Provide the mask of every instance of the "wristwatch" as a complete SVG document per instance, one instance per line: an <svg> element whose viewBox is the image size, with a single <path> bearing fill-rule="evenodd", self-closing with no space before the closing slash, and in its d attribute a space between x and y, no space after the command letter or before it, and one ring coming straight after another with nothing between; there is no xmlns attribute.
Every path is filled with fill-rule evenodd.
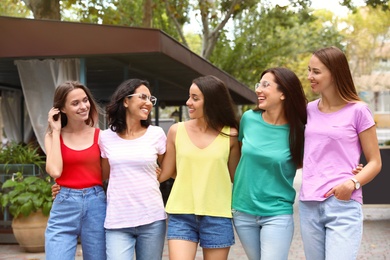
<svg viewBox="0 0 390 260"><path fill-rule="evenodd" d="M355 190L358 190L361 186L360 182L354 178L352 178L350 179L354 182L354 186Z"/></svg>

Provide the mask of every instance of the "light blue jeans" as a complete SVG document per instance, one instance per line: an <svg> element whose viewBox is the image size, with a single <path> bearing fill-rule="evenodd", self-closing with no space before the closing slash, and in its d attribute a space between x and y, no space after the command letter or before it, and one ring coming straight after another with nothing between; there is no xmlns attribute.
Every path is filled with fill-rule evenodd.
<svg viewBox="0 0 390 260"><path fill-rule="evenodd" d="M84 260L106 260L105 245L105 237L104 222L106 214L106 196L102 187L96 186L91 188L81 189L73 189L62 187L54 200L45 234L45 246L46 260L65 260L74 259L76 254L77 240L80 235Z"/></svg>
<svg viewBox="0 0 390 260"><path fill-rule="evenodd" d="M106 229L106 244L107 260L120 260L124 259L129 260L133 260L135 254L137 260L161 260L164 246L166 229L166 220L160 220L149 224L136 227L117 229Z"/></svg>
<svg viewBox="0 0 390 260"><path fill-rule="evenodd" d="M301 233L304 246L305 255L307 260L334 260L338 259L349 260L355 260L357 257L362 237L363 223L362 205L354 200L346 201L338 200L334 195L324 201L299 201L300 225Z"/></svg>
<svg viewBox="0 0 390 260"><path fill-rule="evenodd" d="M294 230L294 223L292 215L264 216L265 217L247 214L233 209L233 221L235 228L245 252L249 260L287 260L291 243L292 241Z"/></svg>

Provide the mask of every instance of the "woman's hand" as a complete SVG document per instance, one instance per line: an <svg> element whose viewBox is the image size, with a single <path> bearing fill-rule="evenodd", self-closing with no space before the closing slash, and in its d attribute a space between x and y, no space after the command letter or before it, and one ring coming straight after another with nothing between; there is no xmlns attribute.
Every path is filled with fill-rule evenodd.
<svg viewBox="0 0 390 260"><path fill-rule="evenodd" d="M52 130L55 130L60 131L61 129L61 114L59 109L54 107L52 108L51 108L48 114L48 122Z"/></svg>
<svg viewBox="0 0 390 260"><path fill-rule="evenodd" d="M323 196L326 198L327 198L332 195L336 196L337 199L346 201L350 200L351 195L354 190L354 185L351 185L354 183L350 180L344 182L343 183L338 185L333 188ZM363 168L363 164L358 164L355 169L352 170L352 173L355 175L359 173Z"/></svg>
<svg viewBox="0 0 390 260"><path fill-rule="evenodd" d="M56 183L51 187L52 193L52 199L54 200L59 192L61 187Z"/></svg>
<svg viewBox="0 0 390 260"><path fill-rule="evenodd" d="M323 196L326 198L327 198L332 195L334 195L337 199L345 201L349 201L354 190L355 190L353 181L349 179L349 180L346 181L334 187Z"/></svg>
<svg viewBox="0 0 390 260"><path fill-rule="evenodd" d="M158 180L159 178L159 177L161 173L162 170L161 169L158 165L156 168L156 176Z"/></svg>
<svg viewBox="0 0 390 260"><path fill-rule="evenodd" d="M363 164L358 164L355 169L352 170L352 173L355 175L359 173L363 168Z"/></svg>

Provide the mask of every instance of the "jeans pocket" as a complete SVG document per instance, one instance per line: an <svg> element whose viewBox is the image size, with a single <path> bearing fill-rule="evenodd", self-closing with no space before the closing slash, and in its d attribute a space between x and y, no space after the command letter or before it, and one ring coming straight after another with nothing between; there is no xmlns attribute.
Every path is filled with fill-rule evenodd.
<svg viewBox="0 0 390 260"><path fill-rule="evenodd" d="M99 192L98 192L97 196L102 202L106 202L106 194L103 190Z"/></svg>
<svg viewBox="0 0 390 260"><path fill-rule="evenodd" d="M346 200L338 199L334 194L333 198L334 196L335 200L341 203L345 203L344 204L351 202L351 200Z"/></svg>
<svg viewBox="0 0 390 260"><path fill-rule="evenodd" d="M63 202L64 202L65 199L67 199L68 195L65 195L60 193L58 194L57 194L53 202L54 203L59 203L59 204Z"/></svg>

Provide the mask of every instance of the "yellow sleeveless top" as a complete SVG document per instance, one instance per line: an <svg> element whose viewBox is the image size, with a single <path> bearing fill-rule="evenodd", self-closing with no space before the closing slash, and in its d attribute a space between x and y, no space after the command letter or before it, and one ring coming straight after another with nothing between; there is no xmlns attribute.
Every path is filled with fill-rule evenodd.
<svg viewBox="0 0 390 260"><path fill-rule="evenodd" d="M176 135L176 140L175 144L176 150L176 165L177 175L166 206L166 212L172 214L189 214L202 215L231 218L231 204L232 186L228 169L228 161L230 150L230 139L228 136L218 135L213 142L205 148L201 149L194 145L190 139L183 123L179 123ZM222 131L227 134L230 134L230 127L225 126Z"/></svg>

